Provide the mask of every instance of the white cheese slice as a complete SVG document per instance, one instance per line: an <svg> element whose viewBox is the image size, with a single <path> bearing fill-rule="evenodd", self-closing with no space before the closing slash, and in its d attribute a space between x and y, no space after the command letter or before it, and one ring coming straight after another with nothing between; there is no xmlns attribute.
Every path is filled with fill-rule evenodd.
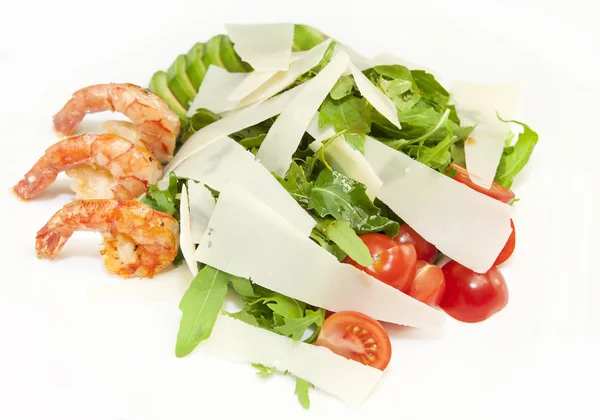
<svg viewBox="0 0 600 420"><path fill-rule="evenodd" d="M257 153L257 157L265 167L283 177L286 173L291 162L291 158L297 148L300 141L317 110L339 78L349 65L349 56L341 51L312 79L302 85L302 89L290 102L279 116L269 131Z"/></svg>
<svg viewBox="0 0 600 420"><path fill-rule="evenodd" d="M210 65L200 86L199 90L190 107L187 113L188 117L193 116L198 109L205 108L219 114L239 107L239 102L229 100L229 97L236 88L247 77L245 73L230 73L225 69L214 65Z"/></svg>
<svg viewBox="0 0 600 420"><path fill-rule="evenodd" d="M375 199L380 188L381 188L382 182L374 171L371 166L360 152L354 149L340 136L332 140L326 147L324 151L326 161L335 170L365 185L367 194L371 200ZM309 145L313 152L317 153L321 147L323 141L334 136L336 133L332 126L318 127L318 112L314 117L306 131L316 140Z"/></svg>
<svg viewBox="0 0 600 420"><path fill-rule="evenodd" d="M187 160L175 170L176 175L204 183L212 188L222 192L232 183L254 195L268 206L281 215L304 236L308 237L315 224L314 220L293 198L267 169L254 159L254 155L246 150L231 138L225 137L211 144Z"/></svg>
<svg viewBox="0 0 600 420"><path fill-rule="evenodd" d="M237 53L242 59L250 64L255 70L260 71L287 70L289 66L291 58L294 34L294 25L287 23L273 23L271 24L227 24L226 26L229 36L234 44L234 48Z"/></svg>
<svg viewBox="0 0 600 420"><path fill-rule="evenodd" d="M464 124L476 126L469 139L465 143L465 154L467 170L472 181L483 188L490 188L493 182L509 130L509 125L502 122L497 118L497 113L504 119L513 119L517 105L518 95L518 86L511 84L488 84L465 82L454 82L452 86L452 97L459 116Z"/></svg>
<svg viewBox="0 0 600 420"><path fill-rule="evenodd" d="M313 384L317 388L337 397L350 407L359 407L376 387L383 375L382 371L337 355L327 348L296 341L261 328L255 327L225 315L219 315L209 338L198 345L198 350L215 357L237 362L247 362L256 363L275 368L279 371L286 371Z"/></svg>
<svg viewBox="0 0 600 420"><path fill-rule="evenodd" d="M338 51L342 51L346 52L349 56L352 63L361 71L365 70L374 66L373 61L359 53L355 50L348 46L343 44L337 43L335 46L336 53Z"/></svg>
<svg viewBox="0 0 600 420"><path fill-rule="evenodd" d="M240 277L249 278L257 284L310 304L336 312L347 310L359 311L379 320L422 328L438 328L442 326L445 318L443 314L378 280L349 264L340 263L335 257L296 229L278 213L250 194L237 188L229 188L221 192L206 234L193 256L199 261Z"/></svg>
<svg viewBox="0 0 600 420"><path fill-rule="evenodd" d="M288 70L278 72L274 75L265 83L240 101L241 106L246 106L258 102L263 101L275 95L291 85L299 77L319 64L332 41L328 39L300 55L295 56L293 61Z"/></svg>
<svg viewBox="0 0 600 420"><path fill-rule="evenodd" d="M399 128L401 127L398 118L396 107L392 100L374 85L371 82L356 66L351 63L350 68L352 74L355 80L356 85L361 93L374 108L393 124Z"/></svg>
<svg viewBox="0 0 600 420"><path fill-rule="evenodd" d="M246 78L236 88L227 98L231 101L241 101L248 96L269 82L273 77L281 73L285 73L286 72L270 71L254 71L247 74ZM309 51L292 52L292 63L296 61L307 54L316 54ZM250 105L250 100L244 101L244 106ZM284 88L290 85L296 79L294 79L283 87ZM291 79L291 71L288 75L287 80ZM296 71L300 71L302 69L296 69ZM313 57L318 57L318 55L314 55Z"/></svg>
<svg viewBox="0 0 600 420"><path fill-rule="evenodd" d="M192 257L195 250L195 245L192 239L188 193L185 183L182 187L180 202L180 247L184 258L194 278L198 272L198 264Z"/></svg>
<svg viewBox="0 0 600 420"><path fill-rule="evenodd" d="M201 183L191 181L187 183L189 200L191 231L192 240L195 244L199 243L205 232L210 218L215 206L215 201L210 191Z"/></svg>
<svg viewBox="0 0 600 420"><path fill-rule="evenodd" d="M275 71L254 71L247 74L243 81L238 85L228 97L228 100L231 101L238 102L258 89L278 73Z"/></svg>
<svg viewBox="0 0 600 420"><path fill-rule="evenodd" d="M285 107L295 96L301 89L304 85L300 85L262 103L235 112L203 128L194 134L186 141L178 152L164 170L165 177L173 170L183 162L211 143L231 134L243 129L259 123L281 113Z"/></svg>
<svg viewBox="0 0 600 420"><path fill-rule="evenodd" d="M394 212L428 241L434 244L441 252L463 265L479 273L486 272L492 265L505 244L511 232L510 220L512 207L479 193L456 181L367 136L365 148L365 157L383 182L377 197L390 207Z"/></svg>

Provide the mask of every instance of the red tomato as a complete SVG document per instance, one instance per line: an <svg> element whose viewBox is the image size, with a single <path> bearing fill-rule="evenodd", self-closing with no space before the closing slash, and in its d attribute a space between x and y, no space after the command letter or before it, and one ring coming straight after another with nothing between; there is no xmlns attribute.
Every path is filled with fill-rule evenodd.
<svg viewBox="0 0 600 420"><path fill-rule="evenodd" d="M439 306L448 314L459 321L474 323L482 321L504 308L508 301L508 289L502 274L495 266L487 272L482 274L477 273L451 260L442 269L445 279L446 289Z"/></svg>
<svg viewBox="0 0 600 420"><path fill-rule="evenodd" d="M360 235L361 239L368 248L373 259L373 264L367 267L361 266L349 257L344 258L344 262L351 264L383 282L406 293L416 274L416 263L417 259L415 247L409 244L398 244L395 240L384 234L374 233Z"/></svg>
<svg viewBox="0 0 600 420"><path fill-rule="evenodd" d="M432 265L420 260L421 261L417 261L417 267L416 276L409 290L408 294L412 297L430 306L434 307L438 307L445 290L445 284L444 275L442 269L436 265Z"/></svg>
<svg viewBox="0 0 600 420"><path fill-rule="evenodd" d="M390 362L392 349L389 337L382 325L376 320L360 312L348 311L341 311L333 314L326 319L316 341L315 345L326 347L335 353L346 358L354 360L377 369L384 370Z"/></svg>
<svg viewBox="0 0 600 420"><path fill-rule="evenodd" d="M456 169L456 173L453 178L457 181L466 185L472 189L502 202L509 203L515 198L515 194L509 189L495 182L492 185L491 189L486 189L472 182L466 169L455 164L451 164L446 172L450 172L452 169Z"/></svg>
<svg viewBox="0 0 600 420"><path fill-rule="evenodd" d="M501 264L508 260L512 254L513 254L516 242L516 233L514 224L511 218L511 225L512 231L504 247L498 256L494 264L496 266Z"/></svg>
<svg viewBox="0 0 600 420"><path fill-rule="evenodd" d="M412 244L415 248L418 260L422 260L430 264L434 262L437 257L438 251L434 245L428 242L406 223L405 223L400 226L399 234L395 238L400 244Z"/></svg>

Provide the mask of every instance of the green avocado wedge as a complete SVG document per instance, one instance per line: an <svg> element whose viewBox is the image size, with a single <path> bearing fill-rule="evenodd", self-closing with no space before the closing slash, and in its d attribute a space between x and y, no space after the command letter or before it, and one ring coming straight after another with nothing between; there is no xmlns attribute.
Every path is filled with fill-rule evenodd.
<svg viewBox="0 0 600 420"><path fill-rule="evenodd" d="M228 36L223 36L221 42L220 51L220 55L221 59L224 64L226 69L230 72L247 72L252 70L251 66L243 61L235 51L233 44Z"/></svg>
<svg viewBox="0 0 600 420"><path fill-rule="evenodd" d="M179 102L168 87L168 82L167 73L163 71L157 71L152 77L149 87L150 90L162 98L167 104L179 117L183 121L187 120L186 114L186 110Z"/></svg>
<svg viewBox="0 0 600 420"><path fill-rule="evenodd" d="M187 54L187 74L189 79L193 86L195 91L197 92L206 72L206 67L202 59L204 54L205 48L205 44L199 42L192 47Z"/></svg>
<svg viewBox="0 0 600 420"><path fill-rule="evenodd" d="M191 101L193 100L196 94L196 90L187 75L187 60L185 55L179 55L167 71L168 85L170 89L177 98L181 105L187 110Z"/></svg>
<svg viewBox="0 0 600 420"><path fill-rule="evenodd" d="M305 51L310 49L314 47L324 41L327 37L324 33L318 30L307 25L296 24L294 28L294 36L293 51Z"/></svg>
<svg viewBox="0 0 600 420"><path fill-rule="evenodd" d="M214 65L225 68L225 66L220 56L221 44L223 35L216 35L209 40L205 45L205 50L204 55L202 60L205 65L207 70L210 65Z"/></svg>

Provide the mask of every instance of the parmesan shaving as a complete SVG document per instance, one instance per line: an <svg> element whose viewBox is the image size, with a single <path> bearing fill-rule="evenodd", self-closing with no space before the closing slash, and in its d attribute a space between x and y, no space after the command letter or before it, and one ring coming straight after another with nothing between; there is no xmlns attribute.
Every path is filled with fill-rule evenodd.
<svg viewBox="0 0 600 420"><path fill-rule="evenodd" d="M229 36L234 44L234 48L237 53L242 59L250 64L256 71L268 71L287 70L290 64L294 33L294 24L279 23L277 24L230 24L226 25Z"/></svg>
<svg viewBox="0 0 600 420"><path fill-rule="evenodd" d="M378 280L349 264L340 263L335 257L310 239L302 234L280 214L240 188L229 187L221 192L206 234L199 245L193 257L199 261L231 274L250 279L257 284L312 305L336 312L347 310L359 311L379 320L423 328L440 328L444 321L444 314Z"/></svg>
<svg viewBox="0 0 600 420"><path fill-rule="evenodd" d="M486 272L493 264L506 242L512 230L510 225L511 207L475 191L432 169L389 147L374 139L367 137L365 148L365 157L383 182L378 198L391 208L397 215L428 241L434 244L441 252L463 265L479 273Z"/></svg>
<svg viewBox="0 0 600 420"><path fill-rule="evenodd" d="M251 362L275 368L279 371L290 373L311 383L317 388L337 397L350 407L359 407L375 388L383 375L382 371L337 355L327 348L296 341L278 334L250 325L226 315L219 315L215 323L210 337L198 345L198 350L215 357L237 362Z"/></svg>
<svg viewBox="0 0 600 420"><path fill-rule="evenodd" d="M347 68L349 63L349 56L341 51L312 79L302 85L302 89L289 103L270 129L256 156L266 168L280 176L285 176L291 162L291 158L315 113L338 79Z"/></svg>

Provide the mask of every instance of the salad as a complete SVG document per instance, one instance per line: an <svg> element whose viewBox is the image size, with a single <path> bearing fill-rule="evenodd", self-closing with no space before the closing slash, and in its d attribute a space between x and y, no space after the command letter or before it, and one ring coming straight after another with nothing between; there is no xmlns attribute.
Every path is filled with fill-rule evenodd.
<svg viewBox="0 0 600 420"><path fill-rule="evenodd" d="M54 258L76 230L96 230L104 236L103 262L110 273L125 277L151 278L170 265L180 266L181 275L194 276L179 305L182 315L175 342L177 358L199 350L222 358L253 363L261 377L280 372L296 377L295 393L304 409L310 406L309 389L316 386L352 406L360 405L374 389L391 360L392 345L384 323L431 329L442 328L447 315L461 322L482 322L507 306L509 289L499 267L515 252L516 230L512 217L518 199L510 186L527 163L538 141L538 134L524 123L513 120L519 94L512 85L491 85L454 81L449 92L434 75L387 53L370 59L307 25L269 24L264 25L227 25L228 35L218 35L178 56L167 71L156 71L147 89L128 83L99 84L80 89L54 117L55 130L66 136L48 149L13 189L19 199L32 200L63 172L74 179L75 200L57 211L36 235L37 257ZM103 133L73 134L84 115L107 110L124 114L130 121L105 121ZM239 297L236 310L223 310L230 291Z"/></svg>

